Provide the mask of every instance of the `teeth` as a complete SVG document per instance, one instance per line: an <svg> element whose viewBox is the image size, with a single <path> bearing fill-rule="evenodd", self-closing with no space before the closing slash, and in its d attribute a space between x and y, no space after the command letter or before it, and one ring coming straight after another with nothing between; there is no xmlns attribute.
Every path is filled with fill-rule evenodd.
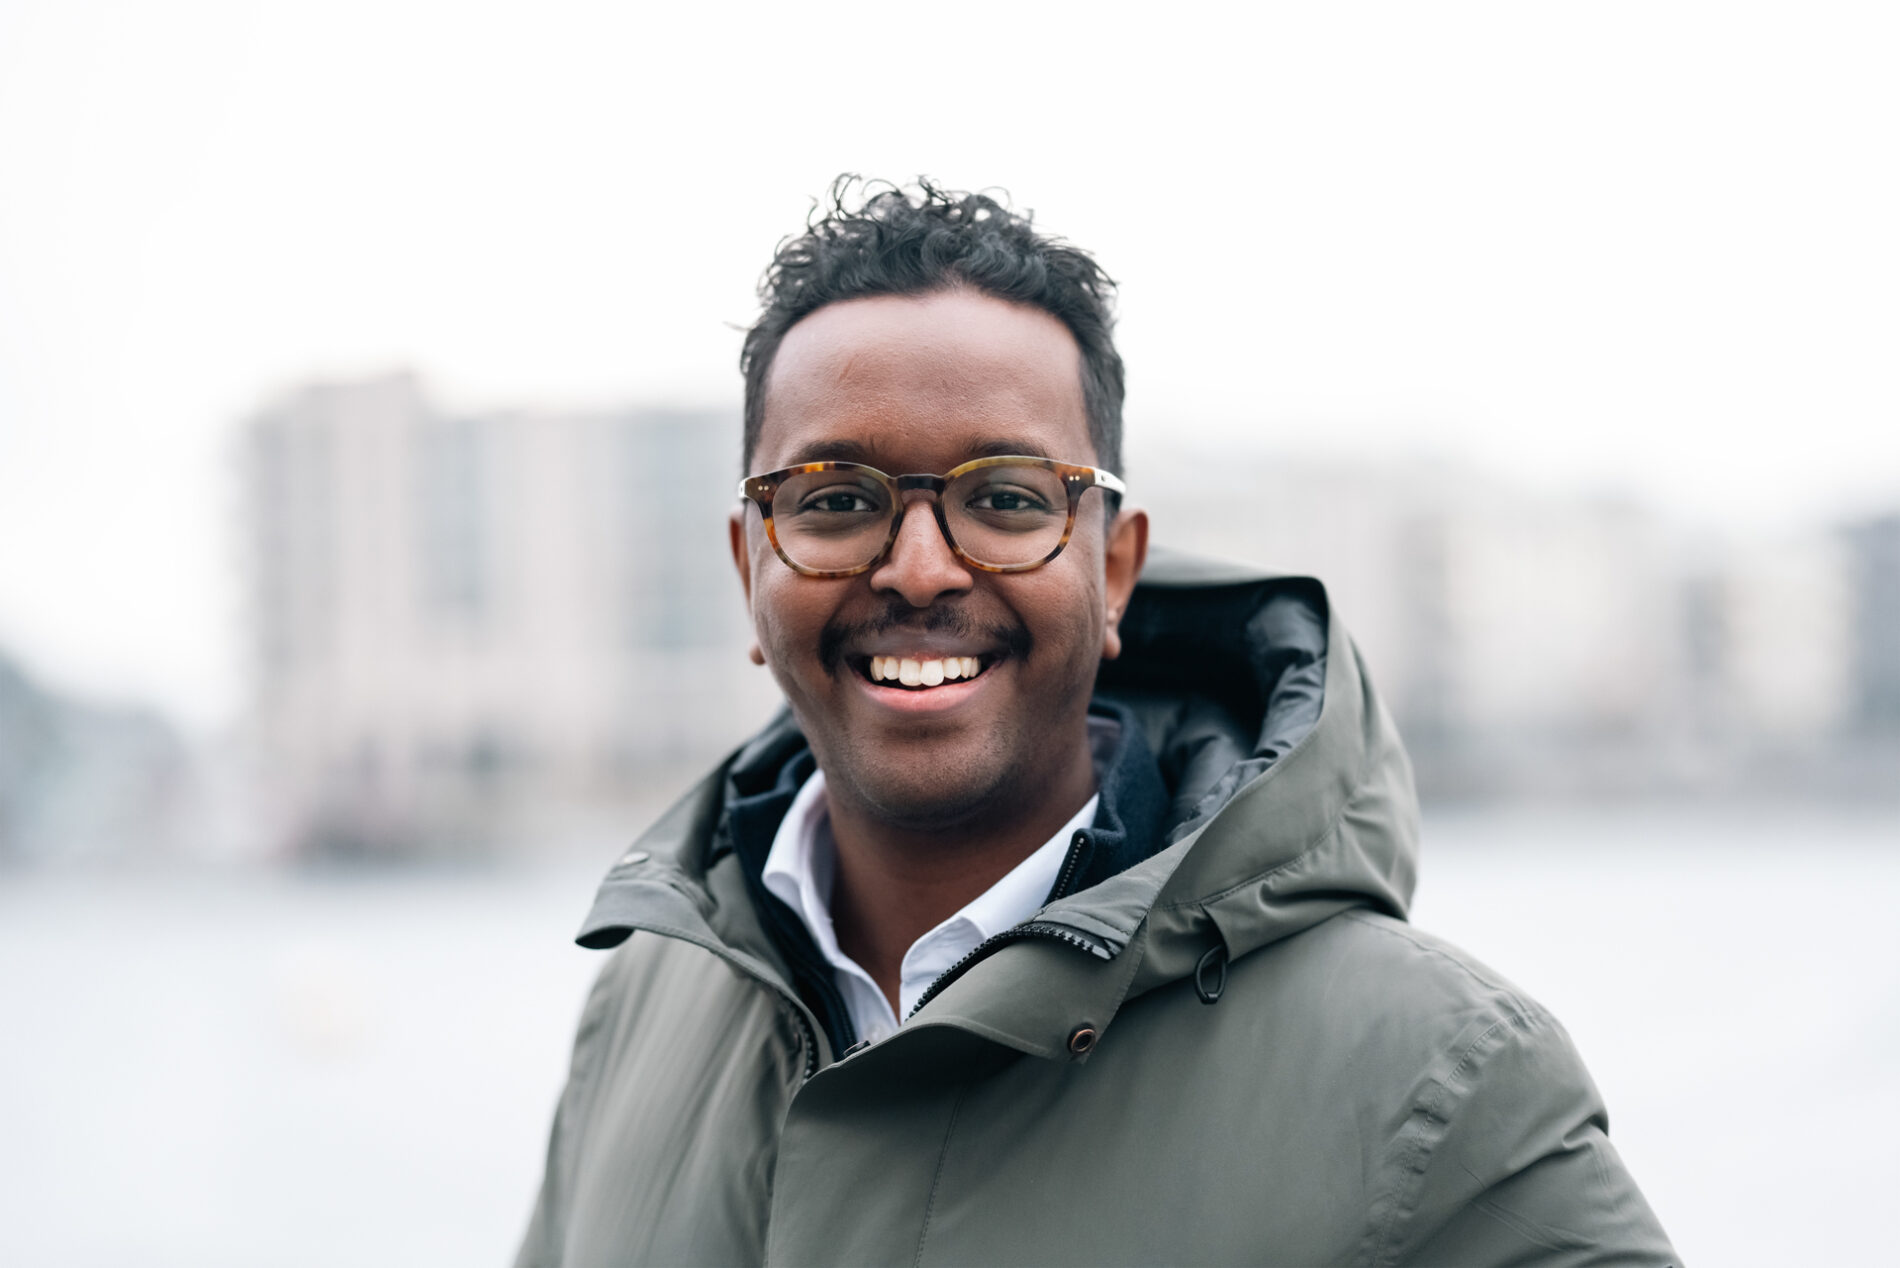
<svg viewBox="0 0 1900 1268"><path fill-rule="evenodd" d="M874 682L896 682L913 687L933 687L947 680L968 679L976 676L980 666L979 658L967 656L925 660L876 655L870 657L869 674Z"/></svg>

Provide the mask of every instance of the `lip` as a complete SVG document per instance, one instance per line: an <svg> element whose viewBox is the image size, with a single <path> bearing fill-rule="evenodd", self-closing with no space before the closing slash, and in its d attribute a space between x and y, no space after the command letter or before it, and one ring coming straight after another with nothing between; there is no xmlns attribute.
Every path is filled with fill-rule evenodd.
<svg viewBox="0 0 1900 1268"><path fill-rule="evenodd" d="M852 669L846 669L845 674L875 707L905 716L930 716L954 711L985 691L991 679L1004 669L1008 658L1001 658L974 679L948 681L938 686L921 690L878 684Z"/></svg>
<svg viewBox="0 0 1900 1268"><path fill-rule="evenodd" d="M1003 648L994 642L959 638L926 631L913 632L901 631L883 635L852 640L841 649L846 658L864 659L874 655L893 655L922 660L954 656L972 656L995 660L1003 654Z"/></svg>

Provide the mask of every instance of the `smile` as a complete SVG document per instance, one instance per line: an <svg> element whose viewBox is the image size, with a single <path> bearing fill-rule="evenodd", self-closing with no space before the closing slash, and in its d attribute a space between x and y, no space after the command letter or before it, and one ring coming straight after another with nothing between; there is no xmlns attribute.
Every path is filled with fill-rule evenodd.
<svg viewBox="0 0 1900 1268"><path fill-rule="evenodd" d="M862 677L881 685L921 691L937 687L947 682L974 679L988 670L998 659L994 654L970 656L908 657L893 655L875 655L856 659L854 666Z"/></svg>

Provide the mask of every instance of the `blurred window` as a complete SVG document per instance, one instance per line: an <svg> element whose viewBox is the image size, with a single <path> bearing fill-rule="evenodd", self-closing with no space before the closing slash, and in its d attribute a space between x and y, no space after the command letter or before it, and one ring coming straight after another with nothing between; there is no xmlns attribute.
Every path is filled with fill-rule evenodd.
<svg viewBox="0 0 1900 1268"><path fill-rule="evenodd" d="M417 463L421 592L427 613L478 626L492 607L492 554L487 511L493 473L490 429L477 420L453 419L424 422L418 429Z"/></svg>

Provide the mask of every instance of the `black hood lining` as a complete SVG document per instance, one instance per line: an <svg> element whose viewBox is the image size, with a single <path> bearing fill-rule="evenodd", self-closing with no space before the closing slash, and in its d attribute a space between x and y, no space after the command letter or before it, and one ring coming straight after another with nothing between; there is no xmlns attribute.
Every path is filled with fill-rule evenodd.
<svg viewBox="0 0 1900 1268"><path fill-rule="evenodd" d="M1324 587L1309 578L1283 578L1209 587L1138 586L1122 625L1123 655L1102 665L1097 690L1126 706L1141 719L1172 795L1164 831L1170 844L1196 830L1236 792L1283 757L1318 724L1324 700L1329 612Z"/></svg>

